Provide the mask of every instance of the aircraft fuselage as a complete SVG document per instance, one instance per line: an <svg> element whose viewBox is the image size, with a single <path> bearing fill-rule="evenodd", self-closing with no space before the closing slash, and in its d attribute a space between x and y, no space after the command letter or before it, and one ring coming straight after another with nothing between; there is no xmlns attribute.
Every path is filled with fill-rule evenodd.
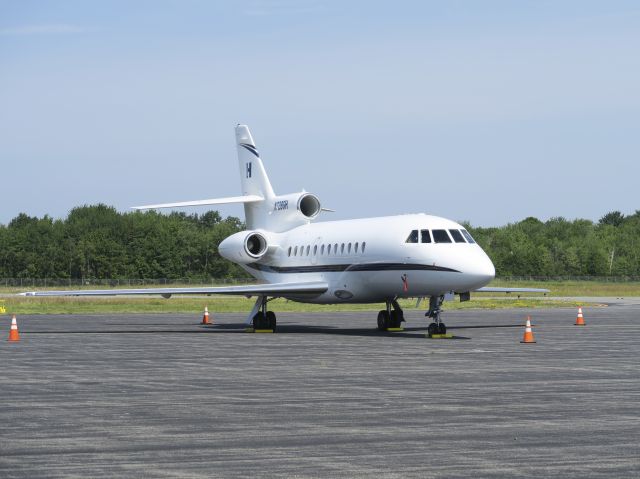
<svg viewBox="0 0 640 479"><path fill-rule="evenodd" d="M265 232L273 249L259 261L240 265L257 279L271 283L315 281L326 281L330 288L318 297L300 296L286 296L292 300L322 304L379 302L395 298L441 295L450 292L465 292L474 290L487 284L494 278L495 270L491 261L479 245L462 236L463 226L448 219L424 214L395 216L311 223L277 234ZM438 242L434 236L434 230L447 233L449 242ZM423 242L426 230L431 242ZM411 238L412 232L417 232L417 238ZM455 239L451 230L458 232Z"/></svg>

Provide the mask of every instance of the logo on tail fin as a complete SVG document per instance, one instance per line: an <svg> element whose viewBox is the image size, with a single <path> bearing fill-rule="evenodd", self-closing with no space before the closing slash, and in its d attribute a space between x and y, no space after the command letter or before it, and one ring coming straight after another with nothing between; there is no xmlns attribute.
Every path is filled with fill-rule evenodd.
<svg viewBox="0 0 640 479"><path fill-rule="evenodd" d="M248 144L244 143L240 143L240 145L257 157L259 157L258 151L257 150L255 146Z"/></svg>

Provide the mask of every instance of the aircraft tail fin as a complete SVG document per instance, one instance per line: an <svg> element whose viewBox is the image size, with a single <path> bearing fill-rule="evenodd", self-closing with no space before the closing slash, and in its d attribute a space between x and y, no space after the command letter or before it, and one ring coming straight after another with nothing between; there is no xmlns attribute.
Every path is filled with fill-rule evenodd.
<svg viewBox="0 0 640 479"><path fill-rule="evenodd" d="M275 194L272 187L248 126L239 124L235 128L236 134L236 142L241 182L242 196L259 196L268 201L275 199ZM264 214L264 207L262 203L244 203L246 224L250 229L260 222L260 216Z"/></svg>
<svg viewBox="0 0 640 479"><path fill-rule="evenodd" d="M245 196L256 195L264 197L266 199L272 199L275 195L252 136L247 125L236 125L236 140L241 180L242 194Z"/></svg>

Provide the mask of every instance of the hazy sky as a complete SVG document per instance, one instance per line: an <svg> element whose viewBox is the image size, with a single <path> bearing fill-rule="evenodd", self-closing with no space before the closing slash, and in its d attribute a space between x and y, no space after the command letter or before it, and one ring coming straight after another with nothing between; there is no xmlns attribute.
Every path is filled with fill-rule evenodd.
<svg viewBox="0 0 640 479"><path fill-rule="evenodd" d="M0 209L0 224L21 213L62 217L74 206L103 202L124 210L133 205L238 195L239 182L234 139L234 124L248 123L277 193L290 193L305 188L319 196L324 206L338 210L322 219L426 212L479 225L501 225L531 216L597 219L612 209L628 213L640 208L640 2L634 1L321 1L280 0L232 1L0 1L0 162L3 194ZM242 216L241 206L222 207L222 215Z"/></svg>

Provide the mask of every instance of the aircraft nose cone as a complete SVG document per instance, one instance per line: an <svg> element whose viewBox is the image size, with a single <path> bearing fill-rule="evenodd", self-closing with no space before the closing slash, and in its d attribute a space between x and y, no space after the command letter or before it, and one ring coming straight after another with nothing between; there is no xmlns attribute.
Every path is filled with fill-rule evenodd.
<svg viewBox="0 0 640 479"><path fill-rule="evenodd" d="M489 282L494 279L495 277L495 268L491 260L490 260L487 255L486 259L486 263L484 267L484 274Z"/></svg>
<svg viewBox="0 0 640 479"><path fill-rule="evenodd" d="M475 281L483 286L487 284L493 280L495 276L495 268L492 262L489 258L484 251L480 251L476 258L471 272Z"/></svg>

